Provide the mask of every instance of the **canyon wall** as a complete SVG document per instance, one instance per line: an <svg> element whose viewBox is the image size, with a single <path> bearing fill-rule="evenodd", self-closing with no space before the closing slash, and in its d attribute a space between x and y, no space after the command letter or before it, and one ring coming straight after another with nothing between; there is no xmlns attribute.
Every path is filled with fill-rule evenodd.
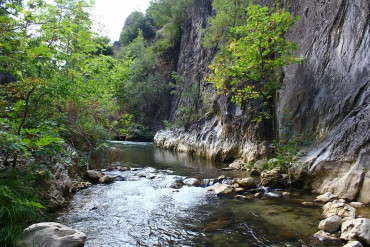
<svg viewBox="0 0 370 247"><path fill-rule="evenodd" d="M305 60L302 64L291 65L284 69L284 86L279 92L276 108L276 125L283 128L284 122L289 122L292 133L301 134L303 139L313 142L308 154L301 160L310 173L312 189L320 193L330 191L342 198L352 200L357 199L370 204L370 109L369 70L370 66L369 5L367 0L350 1L342 0L313 1L305 0L296 1L288 0L282 3L292 14L302 17L286 36L297 44L296 56L304 56ZM172 103L171 120L177 120L183 113L182 109L188 107L192 114L183 127L170 131L159 131L155 137L155 144L166 148L193 153L213 159L230 160L241 158L246 162L253 162L269 156L270 150L269 145L273 137L271 122L258 123L252 122L261 107L260 102L244 104L240 107L231 103L227 97L216 93L212 85L203 79L209 73L208 66L212 60L216 50L202 48L202 29L208 25L207 18L213 14L211 0L194 0L192 18L183 35L177 69L185 81L178 89L183 92L188 92L195 84L198 91L197 97L188 97L183 93L174 98ZM273 1L257 1L263 4L271 5Z"/></svg>

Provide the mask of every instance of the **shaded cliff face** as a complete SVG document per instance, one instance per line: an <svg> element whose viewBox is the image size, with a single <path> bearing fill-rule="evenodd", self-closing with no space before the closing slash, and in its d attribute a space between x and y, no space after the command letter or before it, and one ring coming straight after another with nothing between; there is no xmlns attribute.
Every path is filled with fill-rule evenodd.
<svg viewBox="0 0 370 247"><path fill-rule="evenodd" d="M281 122L284 111L288 111L293 122L296 133L301 133L308 139L312 139L316 144L305 159L311 173L315 178L312 185L318 192L330 191L346 199L355 199L361 188L369 188L370 148L370 92L369 88L370 66L369 7L368 0L348 1L292 1L290 9L294 14L303 17L291 31L288 36L291 40L295 41L298 47L297 54L305 57L306 61L301 65L293 65L285 69L285 86L280 93L277 112ZM363 179L367 171L367 177Z"/></svg>
<svg viewBox="0 0 370 247"><path fill-rule="evenodd" d="M303 135L305 139L313 142L311 149L304 161L312 175L312 188L319 192L330 191L344 198L353 200L357 197L364 202L369 202L370 189L370 109L369 70L370 66L369 9L368 0L348 1L318 1L302 0L300 1L284 1L284 6L290 10L293 15L299 15L301 19L294 28L289 31L288 38L296 42L298 48L296 55L305 57L305 63L298 65L291 65L285 69L284 88L280 89L276 110L277 124L281 127L286 120L292 122L292 132ZM185 91L193 85L198 85L199 97L195 99L176 97L173 102L172 119L176 118L176 110L189 104L199 116L201 120L191 122L181 129L158 133L155 139L158 145L182 151L192 152L211 158L230 159L242 157L246 162L253 162L266 156L269 152L268 141L272 139L271 123L257 124L251 122L259 108L259 104L238 107L230 103L227 98L216 94L211 85L206 83L203 78L208 72L208 68L215 51L203 49L201 45L201 29L207 25L207 19L212 13L211 0L193 1L193 11L192 22L184 32L177 73L184 76L185 82L181 90ZM259 1L270 5L273 1Z"/></svg>

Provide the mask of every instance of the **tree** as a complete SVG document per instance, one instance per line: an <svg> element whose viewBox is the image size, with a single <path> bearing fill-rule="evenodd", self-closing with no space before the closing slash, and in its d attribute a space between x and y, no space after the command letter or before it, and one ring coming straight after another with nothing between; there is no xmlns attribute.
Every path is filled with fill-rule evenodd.
<svg viewBox="0 0 370 247"><path fill-rule="evenodd" d="M138 37L140 30L141 30L143 36L146 40L154 38L155 36L154 24L152 22L151 18L149 18L142 13L137 11L130 13L125 22L125 24L120 35L120 42L123 46L127 45L131 42L136 38Z"/></svg>
<svg viewBox="0 0 370 247"><path fill-rule="evenodd" d="M295 48L295 44L285 38L286 31L294 25L294 19L290 13L278 10L270 14L269 8L251 4L246 9L246 20L245 24L236 26L230 29L233 37L215 57L212 63L209 67L212 73L208 76L207 80L211 82L219 92L223 92L231 96L231 100L239 105L246 100L262 100L264 105L267 109L263 111L257 120L261 120L264 118L271 118L274 110L274 97L276 92L281 86L281 81L278 80L276 75L278 70L284 66L303 60L292 55L292 52Z"/></svg>

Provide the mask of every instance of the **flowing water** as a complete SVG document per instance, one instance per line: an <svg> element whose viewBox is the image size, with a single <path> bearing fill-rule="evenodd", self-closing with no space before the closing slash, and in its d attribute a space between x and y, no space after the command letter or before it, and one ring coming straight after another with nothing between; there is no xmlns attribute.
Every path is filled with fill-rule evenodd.
<svg viewBox="0 0 370 247"><path fill-rule="evenodd" d="M109 154L122 163L129 163L133 170L129 171L117 171L105 172L109 175L120 175L125 179L108 185L99 184L78 192L72 199L69 209L58 216L57 221L82 231L89 237L86 246L94 247L103 246L235 246L320 246L316 239L311 237L317 230L321 212L321 208L307 208L300 205L302 201L314 200L312 196L294 195L282 198L258 198L247 200L240 200L229 197L217 197L205 187L184 186L178 189L173 189L168 186L180 177L213 178L223 175L230 177L246 177L248 174L238 171L220 171L225 164L212 162L182 154L156 148L150 143L138 143L116 142L114 150ZM104 157L105 162L111 162L110 157Z"/></svg>

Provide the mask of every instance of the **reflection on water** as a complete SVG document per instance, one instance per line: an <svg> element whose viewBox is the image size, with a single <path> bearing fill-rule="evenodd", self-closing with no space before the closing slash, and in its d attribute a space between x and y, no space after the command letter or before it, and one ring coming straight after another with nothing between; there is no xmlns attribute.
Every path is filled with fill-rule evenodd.
<svg viewBox="0 0 370 247"><path fill-rule="evenodd" d="M195 158L186 154L177 154L170 151L154 148L149 144L115 143L115 153L119 153L115 162L128 163L140 168L134 171L127 171L123 172L115 171L108 174L124 176L125 181L118 181L109 185L97 185L77 193L71 202L69 211L61 214L58 221L81 230L86 233L88 237L87 246L267 246L319 246L311 236L317 230L317 226L320 219L321 209L303 208L300 203L304 200L312 200L311 196L305 197L290 197L286 199L253 199L246 201L234 199L230 197L217 198L206 188L184 186L177 190L168 186L175 181L177 176L185 176L203 178L212 178L221 175L242 177L247 175L240 172L221 172L219 168L226 165ZM148 173L155 174L155 179L149 179L144 176Z"/></svg>

